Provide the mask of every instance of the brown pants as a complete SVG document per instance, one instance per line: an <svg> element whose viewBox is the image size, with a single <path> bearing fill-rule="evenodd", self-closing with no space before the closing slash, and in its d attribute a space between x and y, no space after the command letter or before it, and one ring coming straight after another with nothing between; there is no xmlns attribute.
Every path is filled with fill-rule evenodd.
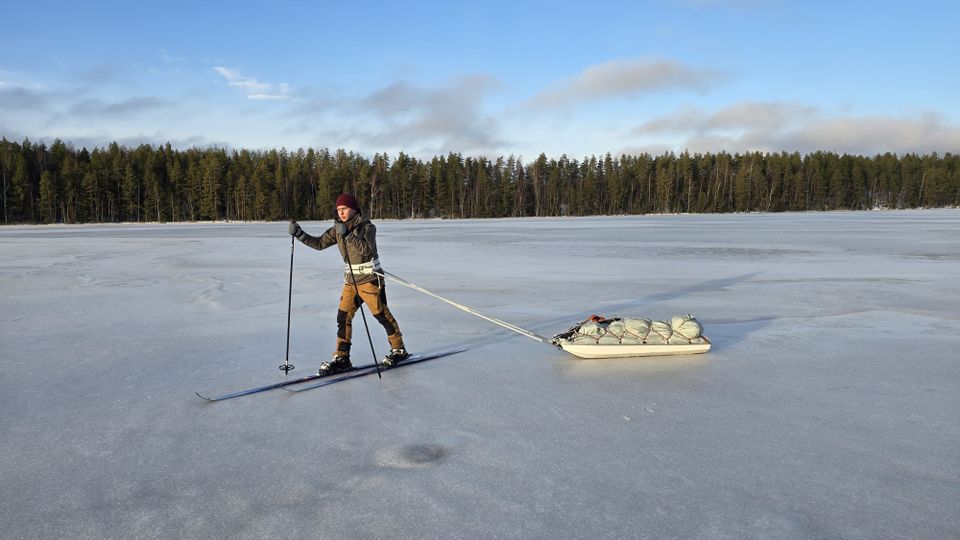
<svg viewBox="0 0 960 540"><path fill-rule="evenodd" d="M391 348L404 348L401 331L398 324L387 306L385 290L382 278L370 282L359 284L356 291L353 284L345 284L342 290L337 316L338 329L337 336L337 348L333 355L349 355L351 346L352 321L361 303L366 303L373 316L385 328Z"/></svg>

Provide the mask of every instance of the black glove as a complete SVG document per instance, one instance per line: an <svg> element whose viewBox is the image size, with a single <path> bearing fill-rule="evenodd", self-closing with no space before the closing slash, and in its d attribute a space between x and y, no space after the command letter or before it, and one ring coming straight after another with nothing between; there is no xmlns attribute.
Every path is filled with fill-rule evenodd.
<svg viewBox="0 0 960 540"><path fill-rule="evenodd" d="M289 223L288 230L289 234L299 239L304 233L303 229L299 225L296 221L291 219Z"/></svg>
<svg viewBox="0 0 960 540"><path fill-rule="evenodd" d="M350 231L345 223L338 220L335 223L335 230L338 236L347 237L350 233Z"/></svg>

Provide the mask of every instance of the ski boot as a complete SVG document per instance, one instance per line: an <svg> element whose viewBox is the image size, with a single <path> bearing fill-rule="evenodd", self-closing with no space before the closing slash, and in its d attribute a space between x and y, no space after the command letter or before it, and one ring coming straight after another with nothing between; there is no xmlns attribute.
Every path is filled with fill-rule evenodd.
<svg viewBox="0 0 960 540"><path fill-rule="evenodd" d="M328 362L322 362L318 371L318 375L323 376L349 371L353 369L349 356L345 355L338 355Z"/></svg>
<svg viewBox="0 0 960 540"><path fill-rule="evenodd" d="M391 349L391 353L383 358L382 363L383 366L388 368L393 366L398 363L410 357L410 355L405 348L400 348L396 349Z"/></svg>

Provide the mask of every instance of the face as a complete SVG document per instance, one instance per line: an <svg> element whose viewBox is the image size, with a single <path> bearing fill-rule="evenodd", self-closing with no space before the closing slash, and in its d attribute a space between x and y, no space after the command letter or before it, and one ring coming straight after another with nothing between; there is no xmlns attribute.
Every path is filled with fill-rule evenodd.
<svg viewBox="0 0 960 540"><path fill-rule="evenodd" d="M339 218L341 222L345 222L352 218L356 214L355 210L347 206L337 206L336 209Z"/></svg>

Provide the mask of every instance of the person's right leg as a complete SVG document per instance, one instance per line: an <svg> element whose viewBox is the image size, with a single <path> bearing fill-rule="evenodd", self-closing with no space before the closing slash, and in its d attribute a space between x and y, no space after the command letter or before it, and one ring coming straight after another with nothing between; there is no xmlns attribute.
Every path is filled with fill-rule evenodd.
<svg viewBox="0 0 960 540"><path fill-rule="evenodd" d="M341 294L337 314L337 332L336 349L332 356L345 356L349 357L351 348L352 325L352 321L360 304L361 300L356 294L354 287L352 285L344 284Z"/></svg>

